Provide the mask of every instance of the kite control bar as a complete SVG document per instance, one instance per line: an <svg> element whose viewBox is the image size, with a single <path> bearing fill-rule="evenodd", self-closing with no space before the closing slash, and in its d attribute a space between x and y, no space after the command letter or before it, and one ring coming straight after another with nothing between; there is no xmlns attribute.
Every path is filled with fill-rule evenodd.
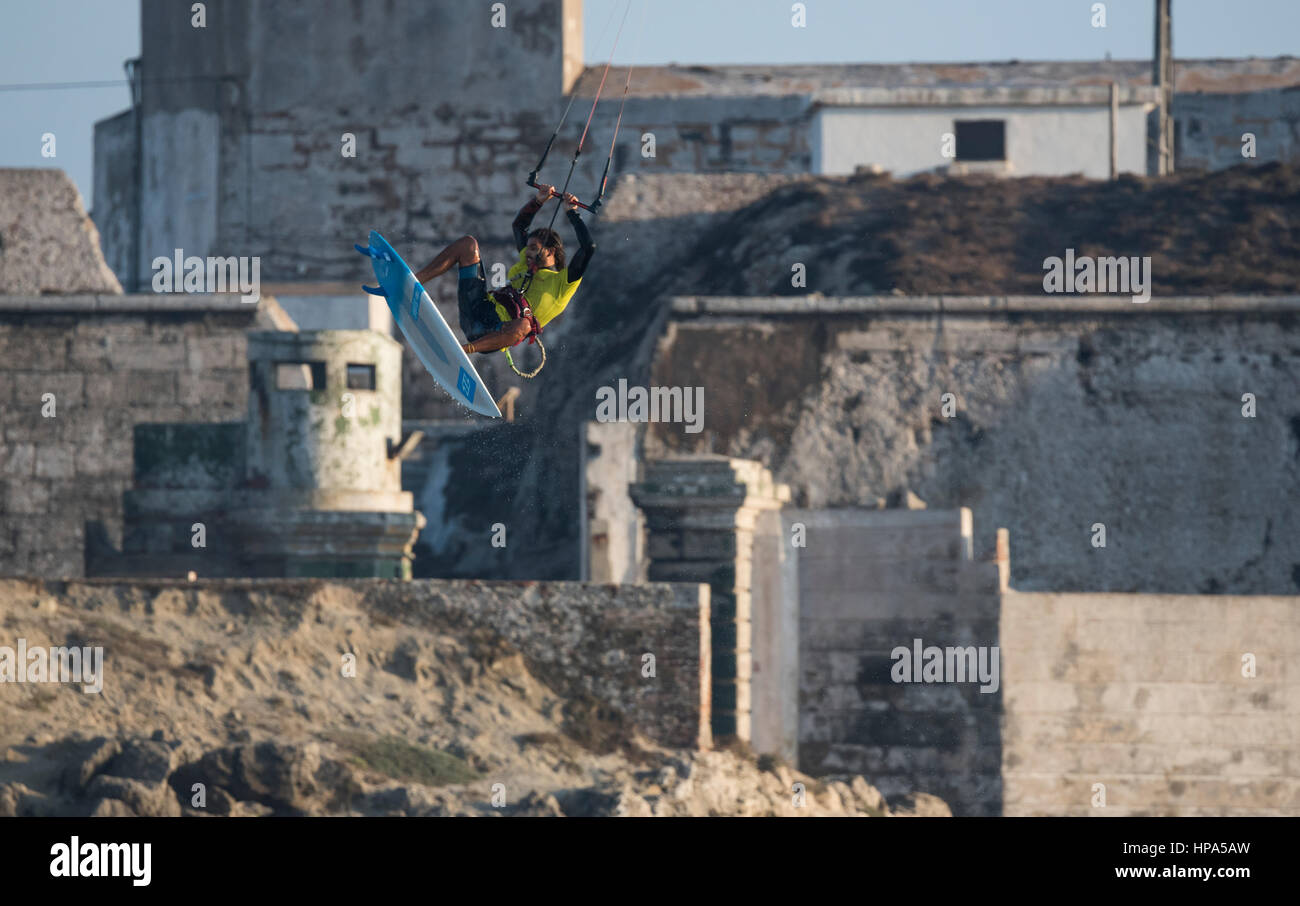
<svg viewBox="0 0 1300 906"><path fill-rule="evenodd" d="M590 206L578 201L576 206L595 214L601 203L600 198L597 198ZM540 184L536 182L536 176L538 171L535 170L530 173L527 183L528 186L534 188L540 188ZM563 198L563 193L556 191L553 186L549 197L558 198Z"/></svg>
<svg viewBox="0 0 1300 906"><path fill-rule="evenodd" d="M589 115L574 153L564 186L558 193L552 188L552 197L562 197L566 193L587 136L609 72L632 1L628 0L611 52L595 94ZM595 215L601 205L615 148L616 141L631 80L632 68L629 67L623 98L611 143L609 154L595 200L589 206L580 202L576 205ZM529 174L527 186L538 189L536 178L541 170L577 96L575 91L549 140L538 164ZM554 217L551 222L553 228Z"/></svg>

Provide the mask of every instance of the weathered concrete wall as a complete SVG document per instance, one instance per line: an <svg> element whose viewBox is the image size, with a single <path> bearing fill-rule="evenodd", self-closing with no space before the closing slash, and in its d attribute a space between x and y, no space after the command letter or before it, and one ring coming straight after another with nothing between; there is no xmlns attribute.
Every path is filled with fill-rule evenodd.
<svg viewBox="0 0 1300 906"><path fill-rule="evenodd" d="M1220 169L1246 163L1286 162L1300 159L1300 89L1292 88L1225 94L1177 93L1173 103L1176 165L1178 169L1190 168ZM1255 137L1254 158L1242 157L1244 133L1252 133Z"/></svg>
<svg viewBox="0 0 1300 906"><path fill-rule="evenodd" d="M630 173L711 172L804 173L811 171L810 125L811 105L807 95L780 97L723 96L719 97L631 97L626 104L611 171L616 176ZM581 197L599 183L618 112L618 104L599 104L591 128L600 148L599 154L584 155L573 178ZM653 135L654 156L643 155L647 135ZM590 102L581 94L574 109L586 103L588 111ZM572 156L572 147L562 147L565 157ZM592 87L583 83L579 91Z"/></svg>
<svg viewBox="0 0 1300 906"><path fill-rule="evenodd" d="M1295 298L1155 299L1143 306L1118 298L898 298L867 299L717 300L682 306L654 362L653 384L704 386L708 403L703 432L686 436L674 425L652 425L646 454L707 450L761 460L792 488L797 504L813 508L869 505L904 486L935 508L971 507L978 524L1008 527L1019 548L1012 581L1020 589L1285 594L1300 588L1300 519L1289 502L1300 490L1300 413L1293 395L1300 378ZM1243 393L1256 398L1256 417L1243 417ZM1096 522L1106 525L1106 548L1093 547ZM760 363L763 380L737 380ZM952 418L943 414L944 394L953 394Z"/></svg>
<svg viewBox="0 0 1300 906"><path fill-rule="evenodd" d="M582 579L595 582L634 583L645 580L644 521L627 490L638 478L640 455L639 426L629 423L586 422L582 427L585 442L581 446L582 497L585 502L585 538L586 559Z"/></svg>
<svg viewBox="0 0 1300 906"><path fill-rule="evenodd" d="M999 720L1001 689L980 692L980 682L895 682L891 675L895 647L912 648L915 638L925 646L998 647L998 601L1005 565L972 560L973 536L969 509L953 511L867 510L787 510L782 514L787 537L801 525L807 545L797 549L799 601L799 766L810 774L863 773L889 798L921 784L949 803L955 815L999 815L1001 808Z"/></svg>
<svg viewBox="0 0 1300 906"><path fill-rule="evenodd" d="M751 687L752 693L752 730L751 745L755 752L776 754L789 764L798 765L799 718L799 643L800 635L797 554L785 529L781 511L767 510L757 516L753 537L752 564L753 576L751 593L753 629Z"/></svg>
<svg viewBox="0 0 1300 906"><path fill-rule="evenodd" d="M100 249L98 231L86 213L78 189L61 169L0 169L0 295L31 296L60 293L122 293L122 288L107 265Z"/></svg>
<svg viewBox="0 0 1300 906"><path fill-rule="evenodd" d="M33 298L0 297L0 558L0 575L81 576L88 523L100 523L109 544L121 544L122 496L132 480L132 429L140 423L185 421L216 422L243 419L248 395L245 336L260 306L242 304L237 296L120 296Z"/></svg>
<svg viewBox="0 0 1300 906"><path fill-rule="evenodd" d="M709 680L710 606L708 587L689 583L654 583L635 587L573 583L413 582L401 601L391 596L377 600L378 606L406 620L414 618L446 619L493 628L521 649L543 678L552 677L568 696L591 695L626 714L639 729L658 742L675 746L708 748L712 742L709 727L711 692ZM644 676L647 653L654 656L654 676Z"/></svg>
<svg viewBox="0 0 1300 906"><path fill-rule="evenodd" d="M1173 816L1300 815L1300 597L1278 597L1011 593L1003 595L1000 625L1005 712L1001 758L1006 815ZM1245 676L1248 658L1256 674Z"/></svg>
<svg viewBox="0 0 1300 906"><path fill-rule="evenodd" d="M207 28L193 29L190 8L151 0L142 9L144 157L147 186L143 259L152 260L154 244L171 249L183 237L187 253L261 256L266 278L352 279L364 274L363 263L337 251L376 227L413 258L430 257L439 246L467 231L497 237L500 244L485 260L507 259L508 216L522 201L524 179L559 113L562 94L577 73L582 29L573 0L525 0L507 5L505 28L493 28L490 11L468 16L460 6L408 0L377 6L332 0L309 7L231 1L209 11ZM356 156L342 156L345 133L356 138Z"/></svg>
<svg viewBox="0 0 1300 906"><path fill-rule="evenodd" d="M156 258L172 259L179 248L185 257L227 256L218 234L219 169L216 152L219 147L221 124L215 111L185 110L176 112L153 112L143 117L142 146L147 150L142 169L142 193L139 273L142 282L137 291L146 289L154 274L153 263Z"/></svg>
<svg viewBox="0 0 1300 906"><path fill-rule="evenodd" d="M100 245L108 267L128 291L135 288L130 286L136 195L136 164L137 158L135 113L131 109L94 125L93 208L91 214L100 236Z"/></svg>

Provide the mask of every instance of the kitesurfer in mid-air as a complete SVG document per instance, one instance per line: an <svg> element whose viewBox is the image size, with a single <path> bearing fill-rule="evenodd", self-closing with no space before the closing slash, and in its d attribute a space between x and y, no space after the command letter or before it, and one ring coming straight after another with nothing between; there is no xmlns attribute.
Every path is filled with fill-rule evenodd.
<svg viewBox="0 0 1300 906"><path fill-rule="evenodd" d="M461 348L467 353L491 353L517 344L537 332L566 308L578 288L595 248L587 228L577 212L579 201L573 194L556 192L551 185L540 184L538 194L524 205L511 225L520 259L507 271L508 285L489 294L476 238L465 235L448 246L414 276L423 284L457 266L458 270L459 323L467 341ZM568 219L578 237L579 249L568 262L562 241L554 229L542 228L527 232L533 218L549 198L562 197Z"/></svg>

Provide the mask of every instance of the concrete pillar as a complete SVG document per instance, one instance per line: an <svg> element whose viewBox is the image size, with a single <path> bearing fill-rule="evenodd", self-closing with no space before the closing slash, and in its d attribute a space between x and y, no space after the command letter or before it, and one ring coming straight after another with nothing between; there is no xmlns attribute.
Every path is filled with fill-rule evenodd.
<svg viewBox="0 0 1300 906"><path fill-rule="evenodd" d="M751 596L753 532L760 512L780 508L790 497L789 488L773 481L771 474L758 462L705 455L646 462L643 481L630 487L633 499L646 515L648 581L694 581L709 584L711 596L712 678L712 730L715 738L751 740L752 601Z"/></svg>
<svg viewBox="0 0 1300 906"><path fill-rule="evenodd" d="M629 495L629 488L636 482L641 456L637 424L628 422L586 422L581 426L582 436L579 446L582 456L580 474L583 529L580 533L580 548L583 558L580 578L585 581L622 584L637 584L645 581L644 529L642 516Z"/></svg>

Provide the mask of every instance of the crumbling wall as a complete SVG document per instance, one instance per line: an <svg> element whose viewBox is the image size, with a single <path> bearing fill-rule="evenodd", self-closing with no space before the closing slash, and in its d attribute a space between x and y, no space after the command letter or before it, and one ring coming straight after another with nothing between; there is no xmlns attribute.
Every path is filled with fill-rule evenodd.
<svg viewBox="0 0 1300 906"><path fill-rule="evenodd" d="M470 582L412 582L393 593L369 596L365 606L406 621L487 627L495 630L520 649L537 674L566 696L590 696L626 715L639 731L663 745L708 749L712 740L709 721L713 690L708 669L710 645L710 599L708 586L691 583L651 583L638 586L576 583Z"/></svg>
<svg viewBox="0 0 1300 906"><path fill-rule="evenodd" d="M1300 491L1300 414L1292 391L1300 380L1296 297L1159 299L1138 306L1124 298L1091 299L890 297L874 299L717 300L682 310L656 358L653 384L705 387L704 431L690 436L673 424L652 425L646 453L711 451L764 461L805 508L866 506L905 487L935 508L970 507L978 524L1008 527L1018 547L1012 582L1023 590L1147 591L1169 593L1287 594L1300 587L1300 522L1289 501Z"/></svg>

